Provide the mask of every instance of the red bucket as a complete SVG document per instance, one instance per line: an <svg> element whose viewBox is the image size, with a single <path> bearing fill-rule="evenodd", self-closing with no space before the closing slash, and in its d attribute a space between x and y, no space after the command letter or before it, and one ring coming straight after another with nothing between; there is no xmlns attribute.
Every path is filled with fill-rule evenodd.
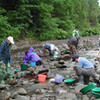
<svg viewBox="0 0 100 100"><path fill-rule="evenodd" d="M38 81L42 82L46 82L45 81L47 77L46 75L39 74L38 77Z"/></svg>

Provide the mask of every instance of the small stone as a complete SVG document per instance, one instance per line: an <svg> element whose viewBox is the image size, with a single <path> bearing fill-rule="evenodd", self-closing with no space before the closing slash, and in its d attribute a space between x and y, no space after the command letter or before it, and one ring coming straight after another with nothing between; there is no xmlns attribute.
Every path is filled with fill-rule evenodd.
<svg viewBox="0 0 100 100"><path fill-rule="evenodd" d="M83 100L89 100L89 98L85 95L83 95Z"/></svg>

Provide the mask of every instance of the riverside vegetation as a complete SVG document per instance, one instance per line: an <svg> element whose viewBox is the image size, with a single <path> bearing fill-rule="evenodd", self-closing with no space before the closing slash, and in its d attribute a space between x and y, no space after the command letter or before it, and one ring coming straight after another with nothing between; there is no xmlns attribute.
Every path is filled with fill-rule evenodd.
<svg viewBox="0 0 100 100"><path fill-rule="evenodd" d="M100 11L98 3L98 0L12 0L1 0L0 5L0 42L6 37L10 35L14 37L16 39L27 37L30 41L33 40L35 41L40 40L38 41L51 40L67 38L71 36L72 36L72 31L76 25L77 27L78 25L80 32L81 30L80 35L84 36L93 35L99 35L100 33L100 15L99 11Z"/></svg>

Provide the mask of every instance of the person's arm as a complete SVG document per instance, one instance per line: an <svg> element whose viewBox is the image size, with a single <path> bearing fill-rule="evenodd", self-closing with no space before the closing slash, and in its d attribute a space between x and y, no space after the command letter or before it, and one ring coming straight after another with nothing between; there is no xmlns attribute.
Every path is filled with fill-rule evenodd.
<svg viewBox="0 0 100 100"><path fill-rule="evenodd" d="M0 54L1 54L4 49L4 43L1 43L0 48ZM0 56L1 56L2 55L0 55Z"/></svg>
<svg viewBox="0 0 100 100"><path fill-rule="evenodd" d="M0 48L0 58L2 58L2 52L3 52L5 47L4 43L1 43Z"/></svg>

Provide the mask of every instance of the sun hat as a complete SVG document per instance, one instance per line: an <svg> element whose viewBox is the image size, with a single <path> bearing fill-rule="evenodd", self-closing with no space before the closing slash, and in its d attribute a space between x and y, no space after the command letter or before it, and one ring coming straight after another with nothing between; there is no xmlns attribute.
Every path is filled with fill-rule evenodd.
<svg viewBox="0 0 100 100"><path fill-rule="evenodd" d="M8 36L10 37L7 37L7 41L8 40L12 43L10 44L14 44L14 40L12 36Z"/></svg>

